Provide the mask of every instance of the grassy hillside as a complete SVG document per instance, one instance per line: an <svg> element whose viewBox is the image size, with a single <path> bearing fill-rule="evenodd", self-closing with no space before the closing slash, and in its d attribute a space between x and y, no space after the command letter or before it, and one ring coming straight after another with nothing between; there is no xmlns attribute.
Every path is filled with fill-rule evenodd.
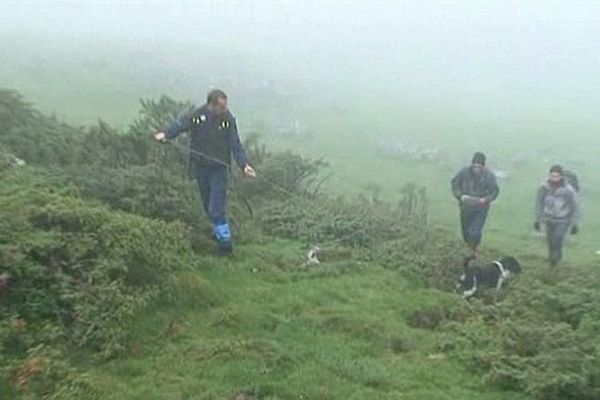
<svg viewBox="0 0 600 400"><path fill-rule="evenodd" d="M538 158L508 181L491 218L483 250L489 259L510 252L521 260L526 271L496 305L489 294L468 304L451 292L462 250L453 222L456 210L447 193L449 176L460 162L464 145L451 150L450 167L376 158L373 137L338 143L345 131L371 126L361 117L330 115L319 120L312 140L293 143L304 157L266 151L254 142L247 144L261 174L294 194L291 198L260 181L250 183L233 176L231 212L238 240L236 254L232 259L215 258L194 190L182 175L184 159L176 148L151 144L148 133L186 105L167 99L146 102L134 123L121 132L104 123L76 130L31 108L15 93L1 91L0 96L0 152L26 159L25 168L1 164L0 268L15 278L0 298L1 398L98 399L562 399L592 400L600 396L600 367L597 333L600 323L600 277L592 234L599 230L590 210L582 235L569 242L565 267L551 272L545 264L543 242L529 234L531 194L542 175L535 171L546 162ZM398 203L424 185L429 207L415 215ZM326 154L333 174L324 192L314 192L322 166L312 160ZM305 268L302 260L308 243L323 246L322 264ZM265 127L262 135L275 150L291 146ZM592 210L599 196L589 184L585 194L587 209ZM384 186L382 200L376 199L373 183ZM586 182L593 170L585 165L580 172ZM304 179L295 179L297 171L309 171ZM314 113L307 107L298 112L307 117ZM413 192L404 185L415 181ZM428 216L429 224L418 223Z"/></svg>
<svg viewBox="0 0 600 400"><path fill-rule="evenodd" d="M467 398L475 393L482 399L519 398L516 394L485 390L480 378L473 378L469 372L440 352L437 344L439 334L409 326L405 319L427 305L457 305L456 297L437 291L413 287L397 273L372 264L350 261L332 262L311 271L295 271L299 262L297 243L275 240L270 244L244 246L234 261L203 260L202 276L206 279L199 288L207 288L218 304L207 306L211 298L200 300L195 307L162 310L151 318L141 321L135 332L139 337L140 354L128 359L108 363L93 373L104 388L118 388L114 398L127 399L234 398L235 394L246 393L248 398L285 399L368 399ZM174 318L177 323L167 328Z"/></svg>

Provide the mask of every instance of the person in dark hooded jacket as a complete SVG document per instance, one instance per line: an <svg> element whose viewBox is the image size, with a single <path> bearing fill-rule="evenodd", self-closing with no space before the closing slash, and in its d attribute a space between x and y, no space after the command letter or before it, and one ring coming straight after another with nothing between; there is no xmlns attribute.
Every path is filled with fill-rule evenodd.
<svg viewBox="0 0 600 400"><path fill-rule="evenodd" d="M201 195L203 208L213 224L213 234L219 245L220 249L227 253L231 253L233 248L230 228L226 215L226 198L228 177L232 160L232 155L240 169L249 177L257 177L254 168L249 164L238 134L236 119L229 110L227 95L221 90L215 89L208 94L206 104L191 109L173 120L165 131L157 132L154 136L157 141L163 142L176 137L184 132L190 132L190 155L191 173L197 179Z"/></svg>
<svg viewBox="0 0 600 400"><path fill-rule="evenodd" d="M462 169L451 181L452 191L459 204L462 236L470 251L473 256L477 256L477 249L481 242L483 229L489 211L490 205L499 195L499 187L495 176L490 170L485 167L486 159L485 154L478 152L474 154L471 165Z"/></svg>

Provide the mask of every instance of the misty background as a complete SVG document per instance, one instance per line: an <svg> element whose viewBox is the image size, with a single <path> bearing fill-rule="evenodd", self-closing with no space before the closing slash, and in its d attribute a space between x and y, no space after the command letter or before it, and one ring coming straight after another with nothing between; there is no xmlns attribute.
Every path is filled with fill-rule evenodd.
<svg viewBox="0 0 600 400"><path fill-rule="evenodd" d="M580 173L585 190L587 224L600 225L594 221L591 204L600 196L597 177L599 137L600 69L600 2L588 1L237 1L83 1L0 1L0 86L20 91L41 109L78 126L101 120L122 128L135 118L141 99L167 96L202 103L208 89L219 86L229 93L232 108L238 117L243 136L256 130L270 146L288 148L313 158L324 157L331 163L332 176L327 189L343 193L363 191L366 185L378 185L385 196L393 197L407 181L416 181L427 187L433 219L455 225L457 217L448 182L457 168L469 162L473 151L482 150L488 154L490 165L509 174L489 229L522 234L531 226L534 193L552 162L561 162ZM439 150L445 156L442 163L422 163L381 158L378 149L396 141ZM298 124L309 135L290 139L274 133L278 126Z"/></svg>
<svg viewBox="0 0 600 400"><path fill-rule="evenodd" d="M297 90L302 88L305 96L331 98L355 105L375 97L388 106L408 104L424 106L435 112L451 107L472 117L479 113L490 118L521 118L528 113L565 113L564 118L593 118L600 95L600 79L597 73L600 62L600 4L592 1L374 1L369 4L357 1L222 1L5 1L0 3L2 83L25 84L43 90L44 86L65 78L76 86L92 83L99 76L80 71L81 81L61 74L62 70L96 65L100 71L122 74L121 91L135 84L149 87L137 97L164 91L193 97L203 97L206 84L235 79L247 85L256 80L273 81ZM61 97L79 89L62 84L63 89L51 103L59 106ZM101 101L116 94L105 88L99 93L86 93Z"/></svg>

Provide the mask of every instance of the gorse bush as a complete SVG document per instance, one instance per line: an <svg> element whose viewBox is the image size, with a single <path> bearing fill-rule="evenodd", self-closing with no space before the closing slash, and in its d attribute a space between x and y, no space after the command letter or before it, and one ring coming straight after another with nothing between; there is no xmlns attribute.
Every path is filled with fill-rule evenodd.
<svg viewBox="0 0 600 400"><path fill-rule="evenodd" d="M46 165L50 164L63 165L71 163L74 159L74 155L79 151L82 138L83 131L60 122L54 118L48 117L33 109L31 105L25 102L22 97L16 92L0 89L0 145L4 145L6 149L16 156L29 162L34 162Z"/></svg>
<svg viewBox="0 0 600 400"><path fill-rule="evenodd" d="M302 240L309 244L335 243L363 249L367 259L372 258L388 243L401 239L411 240L421 243L427 231L426 214L420 205L424 198L424 193L418 194L413 198L414 193L421 190L415 185L410 187L397 206L381 201L373 201L372 197L363 195L356 199L334 198L316 194L312 195L289 197L283 202L275 204L261 214L260 222L264 230L273 235ZM309 179L318 171L319 163L301 176ZM316 182L313 178L308 182ZM295 177L291 182L296 182Z"/></svg>
<svg viewBox="0 0 600 400"><path fill-rule="evenodd" d="M600 398L600 344L597 339L600 300L595 277L583 283L584 269L564 279L558 285L545 283L534 275L527 283L516 286L502 303L496 306L473 303L474 316L463 323L450 323L445 327L447 340L441 348L463 361L477 373L484 373L488 382L501 388L522 390L537 399L548 400L590 400Z"/></svg>
<svg viewBox="0 0 600 400"><path fill-rule="evenodd" d="M164 96L160 101L142 101L142 108L138 119L134 121L125 133L119 132L100 119L98 125L87 128L75 128L40 113L23 100L22 96L12 91L0 89L0 144L16 156L25 160L29 163L46 166L59 165L84 165L107 166L119 168L135 165L145 165L152 162L162 162L166 165L172 165L172 159L181 160L181 156L173 149L168 152L172 157L166 157L155 150L159 148L150 140L152 132L165 126L169 120L187 108L189 104L179 103Z"/></svg>
<svg viewBox="0 0 600 400"><path fill-rule="evenodd" d="M368 247L380 241L388 240L400 236L405 236L408 229L400 209L382 204L376 206L364 204L357 202L349 202L342 199L331 199L321 198L318 202L293 198L288 201L276 205L270 208L261 215L261 225L267 233L278 236L301 240L310 244L329 243L333 242L355 247Z"/></svg>
<svg viewBox="0 0 600 400"><path fill-rule="evenodd" d="M73 181L80 189L82 195L91 198L98 199L114 208L143 216L171 221L179 220L191 224L196 223L201 220L199 196L195 196L196 187L191 187L192 183L185 179L160 168L154 164L124 168L84 167L72 175Z"/></svg>
<svg viewBox="0 0 600 400"><path fill-rule="evenodd" d="M33 346L45 345L54 347L60 344L93 351L101 359L123 354L129 338L129 323L135 315L157 301L171 301L175 295L175 272L182 269L191 250L186 227L179 223L169 223L124 213L118 213L98 204L85 201L77 197L77 191L58 178L46 177L41 179L25 169L4 177L0 195L0 270L10 276L9 286L1 295L0 315L4 323L0 329L0 347L6 349L8 367L2 369L5 381L13 381L18 374L20 361L27 363L29 350ZM34 375L45 376L46 367L40 363ZM28 386L24 377L22 387Z"/></svg>
<svg viewBox="0 0 600 400"><path fill-rule="evenodd" d="M93 347L109 355L118 350L125 331L124 321L159 295L168 299L173 293L173 272L180 268L190 250L185 227L181 225L149 220L129 214L115 213L106 208L69 196L52 194L52 188L38 189L34 198L26 191L14 191L15 183L8 180L3 187L4 192L0 201L2 226L0 239L3 269L11 275L12 284L6 300L11 306L8 312L26 320L48 319L67 329L70 337L80 346Z"/></svg>

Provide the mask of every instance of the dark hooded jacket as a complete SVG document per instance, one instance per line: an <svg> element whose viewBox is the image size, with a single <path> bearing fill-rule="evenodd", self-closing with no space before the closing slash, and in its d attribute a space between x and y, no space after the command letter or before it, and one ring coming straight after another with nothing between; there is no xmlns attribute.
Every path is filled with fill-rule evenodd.
<svg viewBox="0 0 600 400"><path fill-rule="evenodd" d="M191 167L225 165L230 166L232 153L239 167L243 168L247 163L247 158L239 137L235 117L229 112L224 116L220 117L211 112L207 104L201 107L193 108L179 116L171 123L166 132L167 139L172 139L184 132L190 132L190 148L194 151L190 151L190 163Z"/></svg>
<svg viewBox="0 0 600 400"><path fill-rule="evenodd" d="M451 185L453 194L459 201L463 195L490 199L484 206L489 206L489 203L497 198L499 194L499 187L495 175L485 167L479 174L474 173L471 166L463 168L452 180Z"/></svg>

